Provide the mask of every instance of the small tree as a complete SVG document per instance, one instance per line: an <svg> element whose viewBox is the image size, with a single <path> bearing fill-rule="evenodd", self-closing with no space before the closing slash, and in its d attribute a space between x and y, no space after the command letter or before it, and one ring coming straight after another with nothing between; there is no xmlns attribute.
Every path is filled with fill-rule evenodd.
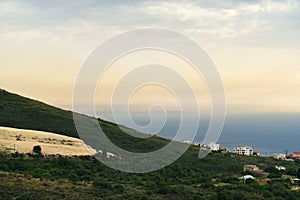
<svg viewBox="0 0 300 200"><path fill-rule="evenodd" d="M300 168L298 168L297 173L297 177L300 178Z"/></svg>
<svg viewBox="0 0 300 200"><path fill-rule="evenodd" d="M107 160L107 152L104 148L102 151L102 158L103 160Z"/></svg>
<svg viewBox="0 0 300 200"><path fill-rule="evenodd" d="M33 153L40 154L41 154L42 149L41 148L38 144L37 146L34 146L33 149Z"/></svg>

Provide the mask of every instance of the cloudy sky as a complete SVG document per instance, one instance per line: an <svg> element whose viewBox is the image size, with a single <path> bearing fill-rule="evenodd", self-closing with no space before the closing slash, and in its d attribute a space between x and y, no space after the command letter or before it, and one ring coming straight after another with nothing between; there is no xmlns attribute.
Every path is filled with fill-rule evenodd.
<svg viewBox="0 0 300 200"><path fill-rule="evenodd" d="M223 81L227 98L227 109L229 113L243 114L247 113L290 112L300 112L300 1L148 1L38 1L2 1L0 3L0 88L17 93L64 108L70 109L72 104L72 93L75 80L82 64L93 49L106 40L122 32L138 28L149 27L161 27L177 31L193 39L203 47L216 65ZM142 98L139 103L143 103Z"/></svg>

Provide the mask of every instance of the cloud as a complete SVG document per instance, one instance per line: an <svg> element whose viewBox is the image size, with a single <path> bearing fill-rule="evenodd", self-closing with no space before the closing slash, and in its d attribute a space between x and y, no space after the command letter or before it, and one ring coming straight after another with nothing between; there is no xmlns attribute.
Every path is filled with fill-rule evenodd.
<svg viewBox="0 0 300 200"><path fill-rule="evenodd" d="M288 32L293 32L293 36L297 36L300 32L297 19L293 19L291 16L299 15L299 1L232 1L228 0L222 2L208 1L127 1L109 2L93 1L55 1L51 2L29 1L25 2L21 1L4 1L0 2L0 26L1 30L0 37L13 40L21 37L22 40L40 38L44 37L48 44L64 44L69 41L71 43L79 40L83 41L92 38L100 38L112 36L117 33L140 27L156 26L169 28L201 38L203 41L222 40L226 41L234 40L240 42L248 43L275 45L267 38L272 37L279 37L278 43L286 42L295 45L295 41L290 37L286 37L286 27L289 26Z"/></svg>
<svg viewBox="0 0 300 200"><path fill-rule="evenodd" d="M299 2L291 1L286 2L284 1L278 2L266 1L252 2L254 3L237 2L231 3L231 1L226 1L228 4L221 7L216 6L198 5L193 2L167 2L163 1L155 4L147 3L143 6L139 8L149 15L156 16L158 20L165 21L173 27L193 33L203 34L207 38L224 39L247 36L250 35L256 35L265 31L267 32L272 30L278 26L277 22L273 20L273 17L280 16L285 13L291 12L295 10L299 7Z"/></svg>
<svg viewBox="0 0 300 200"><path fill-rule="evenodd" d="M231 0L219 1L215 0L207 1L102 1L95 0L85 1L78 0L70 1L38 1L34 0L24 1L0 1L0 51L2 56L0 62L3 74L0 80L6 80L7 87L18 88L25 90L24 83L28 84L31 89L41 81L34 82L34 77L20 78L17 83L10 83L16 72L27 74L29 70L37 71L44 83L43 88L51 88L52 95L46 95L40 99L47 99L51 96L61 98L62 92L54 92L61 90L62 86L51 84L55 80L49 76L43 77L50 72L55 71L56 82L65 81L65 91L71 91L77 70L90 51L98 44L124 31L142 27L161 27L176 30L189 36L210 49L209 54L214 56L226 80L230 79L229 96L233 102L243 96L242 102L250 96L263 93L266 88L260 89L254 82L260 83L263 79L253 79L237 80L233 77L242 76L248 68L259 73L260 69L286 69L291 72L282 77L278 75L274 76L272 70L270 72L270 79L281 78L286 81L279 81L287 88L293 88L285 93L280 90L279 83L274 84L271 80L269 86L274 95L264 95L268 101L282 93L287 103L293 96L299 84L299 80L291 75L298 74L300 39L300 8L300 1L257 1L245 1ZM70 105L70 102L61 102L53 100L56 104ZM300 99L295 95L295 100ZM34 97L34 91L30 95ZM71 76L69 71L74 72ZM266 105L267 101L261 104ZM64 99L72 98L68 96Z"/></svg>

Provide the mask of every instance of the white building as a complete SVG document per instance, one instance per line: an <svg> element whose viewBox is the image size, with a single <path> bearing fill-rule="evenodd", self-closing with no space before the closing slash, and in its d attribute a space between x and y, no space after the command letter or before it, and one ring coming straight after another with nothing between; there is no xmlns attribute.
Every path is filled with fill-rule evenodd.
<svg viewBox="0 0 300 200"><path fill-rule="evenodd" d="M284 154L273 154L272 157L276 159L286 160L284 159L286 159L286 155Z"/></svg>
<svg viewBox="0 0 300 200"><path fill-rule="evenodd" d="M239 146L234 148L234 153L236 154L243 155L252 156L253 154L253 148L249 146Z"/></svg>
<svg viewBox="0 0 300 200"><path fill-rule="evenodd" d="M249 179L253 179L255 178L251 175L246 175L239 178L240 179L246 180Z"/></svg>
<svg viewBox="0 0 300 200"><path fill-rule="evenodd" d="M276 164L275 168L281 171L285 171L287 169L283 166L277 166Z"/></svg>
<svg viewBox="0 0 300 200"><path fill-rule="evenodd" d="M219 151L220 149L220 145L215 143L216 142L211 142L207 145L208 147L211 151Z"/></svg>
<svg viewBox="0 0 300 200"><path fill-rule="evenodd" d="M244 172L247 171L259 171L259 168L255 165L244 165Z"/></svg>

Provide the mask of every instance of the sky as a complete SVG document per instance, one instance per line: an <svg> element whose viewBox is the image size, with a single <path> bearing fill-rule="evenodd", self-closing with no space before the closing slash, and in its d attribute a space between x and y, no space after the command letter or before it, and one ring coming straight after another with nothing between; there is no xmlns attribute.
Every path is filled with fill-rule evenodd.
<svg viewBox="0 0 300 200"><path fill-rule="evenodd" d="M300 113L300 1L228 1L98 1L94 0L82 1L77 0L71 1L37 1L33 0L23 1L9 1L1 0L0 5L0 88L32 98L37 99L62 108L71 109L73 89L80 68L93 49L106 40L126 31L147 27L159 27L173 30L181 33L191 38L203 47L215 64L223 81L226 96L227 114L277 113ZM161 100L170 110L177 111L178 103L175 98L162 88L151 86L137 93L131 102L132 109L141 110ZM106 111L108 105L105 90L97 90L96 96L97 110ZM197 80L193 82L200 85L198 89L199 102L209 106L209 95L201 92L206 90L204 85ZM145 58L146 52L132 54L127 58L123 58L123 64L131 65L137 59ZM118 79L118 68L116 63L116 70L109 75L105 83L110 88L110 84ZM170 62L182 67L187 63L182 63L173 57ZM157 55L152 51L151 57ZM162 54L166 59L169 55Z"/></svg>

